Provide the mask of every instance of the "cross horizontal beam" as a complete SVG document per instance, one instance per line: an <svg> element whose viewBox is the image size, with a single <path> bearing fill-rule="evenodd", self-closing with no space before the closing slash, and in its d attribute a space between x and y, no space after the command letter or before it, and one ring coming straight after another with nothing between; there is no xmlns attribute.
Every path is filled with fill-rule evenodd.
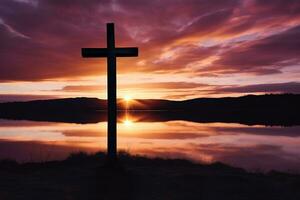
<svg viewBox="0 0 300 200"><path fill-rule="evenodd" d="M134 57L138 56L138 48L136 47L127 47L125 48L116 48L111 50L107 48L82 48L82 57L91 57L108 57L110 53L117 57Z"/></svg>

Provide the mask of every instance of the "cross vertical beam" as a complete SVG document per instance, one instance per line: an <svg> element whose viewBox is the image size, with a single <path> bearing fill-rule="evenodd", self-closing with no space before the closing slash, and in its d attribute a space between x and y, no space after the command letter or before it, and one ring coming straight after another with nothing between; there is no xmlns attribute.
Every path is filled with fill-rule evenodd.
<svg viewBox="0 0 300 200"><path fill-rule="evenodd" d="M114 28L114 24L110 23L108 24L107 25L107 47L108 51L107 64L107 84L108 90L107 88L108 108L108 122L107 131L108 135L107 142L107 149L108 157L113 160L115 160L117 156L117 107L116 80L116 57L114 52L115 46Z"/></svg>
<svg viewBox="0 0 300 200"><path fill-rule="evenodd" d="M108 121L107 132L108 136L107 141L107 152L108 160L114 162L117 158L117 89L116 84L117 86L116 71L116 57L133 57L138 56L138 48L136 47L116 48L115 46L114 23L107 23L107 48L82 48L82 57L90 58L103 57L107 57L107 88L108 108L107 117Z"/></svg>

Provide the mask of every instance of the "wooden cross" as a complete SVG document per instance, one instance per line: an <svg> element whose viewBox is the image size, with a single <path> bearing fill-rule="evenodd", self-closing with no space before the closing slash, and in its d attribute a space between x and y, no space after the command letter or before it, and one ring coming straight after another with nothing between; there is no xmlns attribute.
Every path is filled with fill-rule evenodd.
<svg viewBox="0 0 300 200"><path fill-rule="evenodd" d="M107 114L108 118L107 135L108 133L107 144L107 153L109 160L116 160L117 156L117 104L116 71L116 57L134 57L138 56L138 47L120 48L116 48L115 46L114 23L107 23L107 48L82 48L82 57L92 58L99 57L107 57L107 84L108 112Z"/></svg>

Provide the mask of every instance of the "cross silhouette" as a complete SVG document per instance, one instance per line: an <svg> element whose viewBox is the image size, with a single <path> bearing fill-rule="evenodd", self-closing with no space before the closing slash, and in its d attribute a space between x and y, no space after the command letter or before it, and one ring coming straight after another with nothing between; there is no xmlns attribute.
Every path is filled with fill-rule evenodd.
<svg viewBox="0 0 300 200"><path fill-rule="evenodd" d="M138 56L138 47L118 48L115 47L115 43L114 24L109 22L107 25L107 48L82 48L82 57L92 58L99 57L107 57L107 86L108 110L107 114L108 118L107 135L108 133L107 144L107 153L109 160L116 160L117 156L117 104L116 73L116 57L134 57Z"/></svg>

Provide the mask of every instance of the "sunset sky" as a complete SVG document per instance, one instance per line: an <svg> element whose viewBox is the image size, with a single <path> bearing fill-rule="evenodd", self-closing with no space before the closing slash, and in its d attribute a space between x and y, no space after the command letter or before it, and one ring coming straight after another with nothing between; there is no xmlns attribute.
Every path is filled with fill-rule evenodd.
<svg viewBox="0 0 300 200"><path fill-rule="evenodd" d="M106 59L85 59L81 57L81 47L106 47L106 23L115 22L116 46L139 46L139 58L118 58L118 97L130 96L134 98L161 98L178 100L201 97L239 96L247 94L276 93L300 93L300 0L148 0L0 0L0 101L6 101L86 96L91 97L106 98Z"/></svg>

